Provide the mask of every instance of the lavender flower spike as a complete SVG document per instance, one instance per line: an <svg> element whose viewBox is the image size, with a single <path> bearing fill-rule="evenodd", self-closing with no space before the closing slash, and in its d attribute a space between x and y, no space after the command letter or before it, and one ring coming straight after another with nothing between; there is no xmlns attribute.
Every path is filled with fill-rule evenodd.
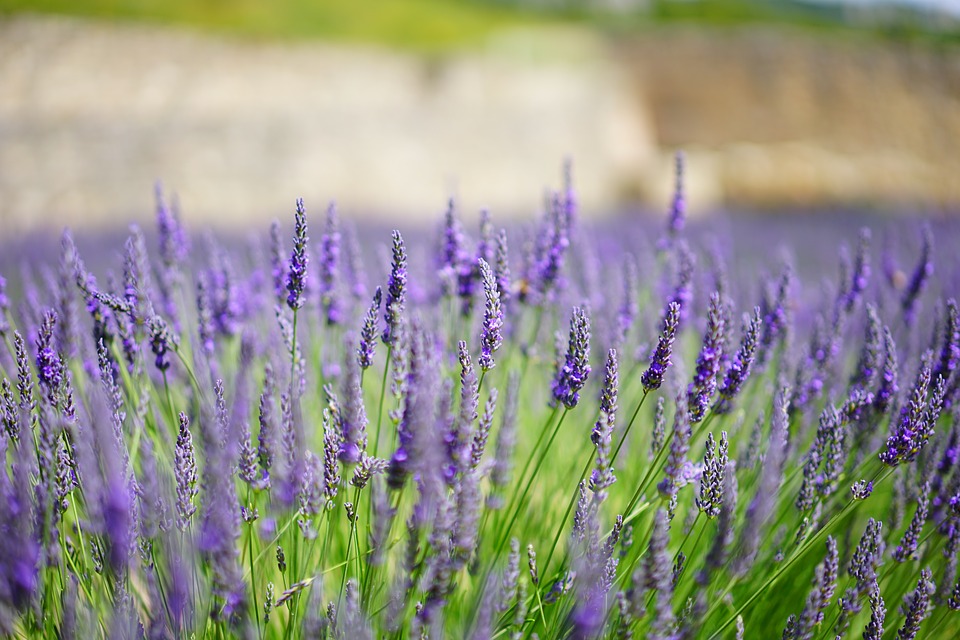
<svg viewBox="0 0 960 640"><path fill-rule="evenodd" d="M307 240L307 226L303 200L299 198L296 203L294 245L289 266L287 278L287 304L293 311L301 308L303 304L303 294L306 282L308 258L306 252Z"/></svg>
<svg viewBox="0 0 960 640"><path fill-rule="evenodd" d="M481 341L481 354L478 360L480 367L484 371L494 368L495 364L492 354L497 351L502 344L503 312L501 306L500 296L493 268L482 258L478 259L485 297L485 308Z"/></svg>
<svg viewBox="0 0 960 640"><path fill-rule="evenodd" d="M382 291L380 287L376 287L371 304L365 317L361 332L359 345L357 351L358 365L364 370L372 366L375 353L377 333L377 319L381 305Z"/></svg>
<svg viewBox="0 0 960 640"><path fill-rule="evenodd" d="M649 367L642 375L642 383L645 392L658 389L662 384L665 373L671 362L672 350L680 319L680 304L676 302L669 302L663 322L663 328L657 346L652 355Z"/></svg>
<svg viewBox="0 0 960 640"><path fill-rule="evenodd" d="M57 314L52 310L46 310L44 314L36 344L37 350L36 363L39 383L45 390L49 399L53 402L62 383L64 370L63 361L53 346L53 332L57 319Z"/></svg>
<svg viewBox="0 0 960 640"><path fill-rule="evenodd" d="M726 431L722 431L719 446L718 453L714 454L714 438L712 433L708 433L708 436L702 471L699 498L695 499L696 506L710 518L714 518L720 515L724 497L723 492L724 478L728 460L728 443Z"/></svg>
<svg viewBox="0 0 960 640"><path fill-rule="evenodd" d="M729 413L732 408L733 399L738 395L749 375L756 352L762 321L759 307L755 307L753 316L745 330L737 354L727 370L719 392L720 397L714 406L714 411L720 414Z"/></svg>
<svg viewBox="0 0 960 640"><path fill-rule="evenodd" d="M326 227L321 239L320 282L320 289L321 305L325 315L327 324L332 326L340 324L342 320L342 313L341 304L337 294L337 285L340 267L341 239L335 204L331 203L328 209Z"/></svg>
<svg viewBox="0 0 960 640"><path fill-rule="evenodd" d="M671 205L668 233L669 237L674 237L684 229L686 217L686 201L684 195L684 179L685 155L682 151L678 151L675 156L675 188Z"/></svg>
<svg viewBox="0 0 960 640"><path fill-rule="evenodd" d="M898 640L914 640L917 636L921 623L928 614L930 596L935 589L931 569L923 568L915 590L904 599L904 609L906 616L903 626L898 631L897 636Z"/></svg>
<svg viewBox="0 0 960 640"><path fill-rule="evenodd" d="M912 326L915 315L917 301L934 271L933 254L933 239L932 232L929 226L924 226L922 232L922 243L921 257L901 298L901 304L904 320L907 326Z"/></svg>
<svg viewBox="0 0 960 640"><path fill-rule="evenodd" d="M175 473L177 492L177 527L182 531L186 530L197 508L193 501L198 492L197 483L197 470L193 444L187 416L182 411L179 415L179 431L177 439L175 455Z"/></svg>
<svg viewBox="0 0 960 640"><path fill-rule="evenodd" d="M672 501L686 481L684 470L687 464L686 456L689 450L689 442L691 434L689 419L689 414L686 404L686 395L679 393L676 400L676 409L669 454L664 469L664 478L657 486L659 494L665 499Z"/></svg>
<svg viewBox="0 0 960 640"><path fill-rule="evenodd" d="M606 431L608 438L614 427L616 414L618 407L618 397L619 377L618 354L616 349L609 349L607 355L604 379L600 399L600 411L602 415L595 425L591 435L591 442L598 446Z"/></svg>
<svg viewBox="0 0 960 640"><path fill-rule="evenodd" d="M556 403L561 403L569 409L575 408L579 400L579 392L585 384L591 370L588 360L589 355L590 323L586 310L580 307L574 307L571 316L568 346L564 364L558 368L552 385L553 399Z"/></svg>
<svg viewBox="0 0 960 640"><path fill-rule="evenodd" d="M883 342L885 353L880 378L880 385L875 395L874 409L881 414L887 411L899 393L898 378L898 371L897 348L889 328L883 327Z"/></svg>
<svg viewBox="0 0 960 640"><path fill-rule="evenodd" d="M397 326L403 313L407 278L406 255L403 239L399 231L393 230L393 245L392 252L393 256L391 272L389 277L384 308L384 314L386 326L381 337L385 344L392 347L397 341Z"/></svg>
<svg viewBox="0 0 960 640"><path fill-rule="evenodd" d="M346 363L347 371L344 390L346 401L341 411L342 439L339 455L339 460L345 464L354 464L359 462L367 446L366 426L368 421L365 410L362 394L360 369L352 359L348 358Z"/></svg>
<svg viewBox="0 0 960 640"><path fill-rule="evenodd" d="M708 318L708 323L700 353L697 360L695 377L688 387L688 402L691 422L697 423L703 420L708 406L717 386L717 375L719 370L723 350L724 326L722 303L719 294L715 292L711 297Z"/></svg>
<svg viewBox="0 0 960 640"><path fill-rule="evenodd" d="M895 466L905 461L912 461L925 443L922 436L925 431L925 417L927 402L927 396L931 373L930 368L930 357L925 357L919 374L908 404L901 410L900 421L895 431L889 437L886 444L886 449L879 454L880 460L889 466ZM933 356L928 352L928 356Z"/></svg>
<svg viewBox="0 0 960 640"><path fill-rule="evenodd" d="M164 372L170 367L171 363L169 355L169 351L171 344L175 344L174 338L171 334L165 321L159 316L154 315L148 321L148 326L150 333L151 349L155 357L155 365L159 371Z"/></svg>
<svg viewBox="0 0 960 640"><path fill-rule="evenodd" d="M870 596L871 614L871 618L864 631L862 636L864 640L881 640L884 631L884 627L886 610L884 602L880 592L879 586L874 579Z"/></svg>
<svg viewBox="0 0 960 640"><path fill-rule="evenodd" d="M923 525L927 521L930 487L930 483L926 482L921 488L916 512L896 549L891 553L894 560L901 563L916 557L917 550Z"/></svg>

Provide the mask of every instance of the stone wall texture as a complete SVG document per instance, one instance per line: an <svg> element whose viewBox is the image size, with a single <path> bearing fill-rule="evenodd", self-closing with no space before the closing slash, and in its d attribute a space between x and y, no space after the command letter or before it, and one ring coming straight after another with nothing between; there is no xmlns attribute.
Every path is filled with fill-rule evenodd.
<svg viewBox="0 0 960 640"><path fill-rule="evenodd" d="M882 204L923 208L951 206L960 202L960 50L850 42L791 33L652 31L613 41L581 29L548 29L500 34L482 48L437 59L369 47L323 43L282 44L240 40L148 26L22 16L0 21L0 231L13 232L52 226L102 226L152 217L152 187L158 179L177 196L187 221L224 226L262 222L288 212L297 196L321 209L329 199L356 215L433 220L452 194L468 214L486 206L503 217L535 215L547 189L558 186L562 160L573 158L581 202L586 213L609 212L640 201L662 209L668 201L674 149L688 151L690 198L695 211L720 206L814 206L826 203Z"/></svg>

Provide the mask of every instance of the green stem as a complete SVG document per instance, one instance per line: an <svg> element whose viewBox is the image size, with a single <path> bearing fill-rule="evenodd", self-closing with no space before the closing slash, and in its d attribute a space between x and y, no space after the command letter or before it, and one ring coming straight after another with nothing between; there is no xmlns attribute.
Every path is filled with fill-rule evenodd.
<svg viewBox="0 0 960 640"><path fill-rule="evenodd" d="M254 556L253 545L254 541L253 524L248 522L248 538L247 542L249 567L250 569L250 582L253 599L258 636L262 640L263 636L263 629L261 625L256 583L255 575ZM248 485L247 492L247 501L250 505L250 488Z"/></svg>
<svg viewBox="0 0 960 640"><path fill-rule="evenodd" d="M380 392L379 407L377 423L376 436L373 442L373 448L372 455L376 458L379 445L381 439L385 397L387 380L392 356L392 345L388 345L385 363L383 373Z"/></svg>
<svg viewBox="0 0 960 640"><path fill-rule="evenodd" d="M546 561L542 564L543 575L547 575L550 563L553 557L566 522L574 505L578 499L580 483L583 482L589 469L595 457L596 449L594 449L588 458L577 484L577 489L572 496L562 517L559 524L549 552L546 557Z"/></svg>
<svg viewBox="0 0 960 640"><path fill-rule="evenodd" d="M649 394L649 390L645 390L631 418L623 432L618 443L611 456L611 466L616 459L633 425L636 420L641 409L646 399Z"/></svg>
<svg viewBox="0 0 960 640"><path fill-rule="evenodd" d="M844 516L851 511L857 501L851 499L835 516L805 542L801 546L790 558L783 562L773 574L730 616L714 632L707 640L713 640L721 635L724 630L787 571L830 531L843 520ZM724 594L717 598L704 617L704 621L709 617L723 601ZM893 468L888 468L882 472L875 485L880 483L892 473ZM732 585L725 591L729 592Z"/></svg>

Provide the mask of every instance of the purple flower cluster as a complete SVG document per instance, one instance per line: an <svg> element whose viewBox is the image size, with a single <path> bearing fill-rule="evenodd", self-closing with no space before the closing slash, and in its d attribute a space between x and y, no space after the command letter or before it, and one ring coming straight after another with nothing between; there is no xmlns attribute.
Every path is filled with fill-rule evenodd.
<svg viewBox="0 0 960 640"><path fill-rule="evenodd" d="M306 284L307 276L308 257L306 251L308 241L306 215L302 199L298 199L296 204L294 242L294 246L289 263L286 282L287 296L287 305L295 311L303 305L303 295Z"/></svg>
<svg viewBox="0 0 960 640"><path fill-rule="evenodd" d="M590 327L590 320L586 310L581 307L574 307L571 313L569 339L566 354L564 361L558 368L554 377L552 388L553 400L569 409L575 408L579 401L579 392L583 387L591 371L589 363Z"/></svg>
<svg viewBox="0 0 960 640"><path fill-rule="evenodd" d="M658 343L650 358L650 364L648 368L642 375L642 382L645 391L657 390L662 385L665 373L671 362L674 341L678 330L680 319L680 305L676 302L670 302L666 309L661 332Z"/></svg>
<svg viewBox="0 0 960 640"><path fill-rule="evenodd" d="M383 234L378 248L357 247L374 229L358 232L329 209L319 242L310 245L303 201L297 201L291 251L284 250L279 224L242 246L208 237L190 243L179 215L158 190L156 246L134 227L111 272L107 252L87 250L87 237L64 233L50 265L25 264L19 279L0 280L0 635L14 637L260 637L682 638L765 637L773 625L787 638L949 638L960 602L960 330L955 255L932 255L933 236L946 247L959 236L947 220L926 228L905 274L892 262L899 236L888 239L889 278L872 280L871 231L861 231L855 252L841 249L839 278L823 270L836 259L816 241L765 277L753 264L768 258L731 250L711 220L686 220L684 156L677 154L677 180L666 233L662 226L581 220L568 167L561 189L547 195L541 220L496 228L485 210L474 238L465 230L451 201L436 246L420 235ZM723 223L758 247L784 237L782 220L743 220L733 215ZM602 378L591 375L596 356L606 355Z"/></svg>

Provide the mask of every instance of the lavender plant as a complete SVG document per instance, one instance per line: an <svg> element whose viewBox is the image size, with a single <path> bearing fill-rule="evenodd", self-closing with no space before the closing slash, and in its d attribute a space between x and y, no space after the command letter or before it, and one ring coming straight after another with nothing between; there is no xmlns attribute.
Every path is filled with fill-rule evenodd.
<svg viewBox="0 0 960 640"><path fill-rule="evenodd" d="M190 238L182 216L157 190L157 246L135 227L114 265L65 232L51 261L0 276L0 636L17 638L705 638L954 638L960 625L960 328L957 255L936 249L960 244L960 229L942 221L903 234L838 226L785 259L723 243L707 223L687 219L682 154L666 223L593 224L580 220L569 166L535 226L499 225L484 211L476 238L450 202L437 245L413 228L381 234L379 252L330 207L323 219L299 199L291 221L264 226L260 248L246 252L211 237ZM840 246L841 277L826 269L836 235L858 248L852 257ZM758 221L749 229L751 246L767 246L777 223ZM870 241L888 236L880 266L872 262ZM309 244L308 223L323 231L318 244Z"/></svg>

